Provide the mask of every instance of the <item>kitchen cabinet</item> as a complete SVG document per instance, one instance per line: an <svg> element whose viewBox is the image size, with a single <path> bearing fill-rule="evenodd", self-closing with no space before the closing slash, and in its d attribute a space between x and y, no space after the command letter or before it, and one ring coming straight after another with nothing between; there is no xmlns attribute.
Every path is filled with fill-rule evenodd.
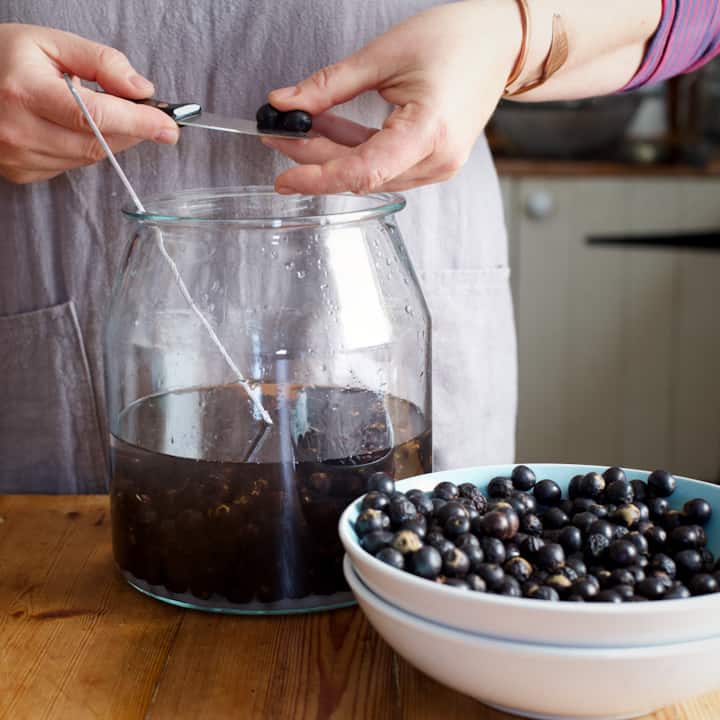
<svg viewBox="0 0 720 720"><path fill-rule="evenodd" d="M616 464L639 468L666 467L679 474L720 482L720 246L707 248L640 246L629 241L633 236L672 235L704 230L720 232L720 180L685 178L531 178L502 179L507 214L519 350L519 405L516 457L523 460ZM616 240L617 244L593 244L588 241L599 236Z"/></svg>

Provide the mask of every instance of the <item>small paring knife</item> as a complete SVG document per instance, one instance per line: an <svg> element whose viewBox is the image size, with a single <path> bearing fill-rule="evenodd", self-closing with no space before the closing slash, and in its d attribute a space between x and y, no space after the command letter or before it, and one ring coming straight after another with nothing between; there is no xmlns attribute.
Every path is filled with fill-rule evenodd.
<svg viewBox="0 0 720 720"><path fill-rule="evenodd" d="M204 111L199 103L172 103L151 98L142 100L135 100L134 102L157 108L172 118L178 125L186 127L196 127L205 129L247 135L270 136L293 139L313 137L307 133L282 130L259 130L256 121L228 117Z"/></svg>

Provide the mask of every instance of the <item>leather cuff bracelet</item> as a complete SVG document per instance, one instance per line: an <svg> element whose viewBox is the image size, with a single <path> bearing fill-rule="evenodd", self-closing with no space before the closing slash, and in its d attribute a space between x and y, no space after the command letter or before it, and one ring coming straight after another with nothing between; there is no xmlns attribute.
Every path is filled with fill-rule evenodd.
<svg viewBox="0 0 720 720"><path fill-rule="evenodd" d="M544 84L566 64L569 54L568 37L562 17L558 14L553 14L552 39L549 52L543 64L540 78L524 84L513 90L512 86L521 76L527 63L531 33L531 15L528 0L517 0L520 12L523 32L522 42L517 62L507 82L503 97L514 97L528 92Z"/></svg>

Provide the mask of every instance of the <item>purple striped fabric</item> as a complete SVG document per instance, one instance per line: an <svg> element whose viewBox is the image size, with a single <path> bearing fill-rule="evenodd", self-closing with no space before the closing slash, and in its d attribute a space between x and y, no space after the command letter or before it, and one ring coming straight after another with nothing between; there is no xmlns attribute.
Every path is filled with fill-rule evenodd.
<svg viewBox="0 0 720 720"><path fill-rule="evenodd" d="M720 54L720 0L663 0L663 10L661 22L649 45L643 62L637 73L624 89L632 90L642 86L657 83L679 74L692 72Z"/></svg>

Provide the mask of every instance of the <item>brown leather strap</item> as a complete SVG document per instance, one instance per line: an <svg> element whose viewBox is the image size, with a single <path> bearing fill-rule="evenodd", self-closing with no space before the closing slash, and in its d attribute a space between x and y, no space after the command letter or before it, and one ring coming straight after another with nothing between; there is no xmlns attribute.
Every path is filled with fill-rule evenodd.
<svg viewBox="0 0 720 720"><path fill-rule="evenodd" d="M528 0L517 0L521 16L522 30L522 42L517 61L512 72L508 78L505 88L505 93L515 83L520 76L526 64L529 51L530 23L530 13L528 4Z"/></svg>
<svg viewBox="0 0 720 720"><path fill-rule="evenodd" d="M565 65L569 56L569 44L568 37L562 17L558 14L553 14L552 37L550 49L547 57L543 65L540 78L525 84L512 91L511 86L521 75L527 60L529 44L530 16L527 0L518 0L523 20L524 37L519 60L505 88L504 97L514 97L528 92L544 84Z"/></svg>

